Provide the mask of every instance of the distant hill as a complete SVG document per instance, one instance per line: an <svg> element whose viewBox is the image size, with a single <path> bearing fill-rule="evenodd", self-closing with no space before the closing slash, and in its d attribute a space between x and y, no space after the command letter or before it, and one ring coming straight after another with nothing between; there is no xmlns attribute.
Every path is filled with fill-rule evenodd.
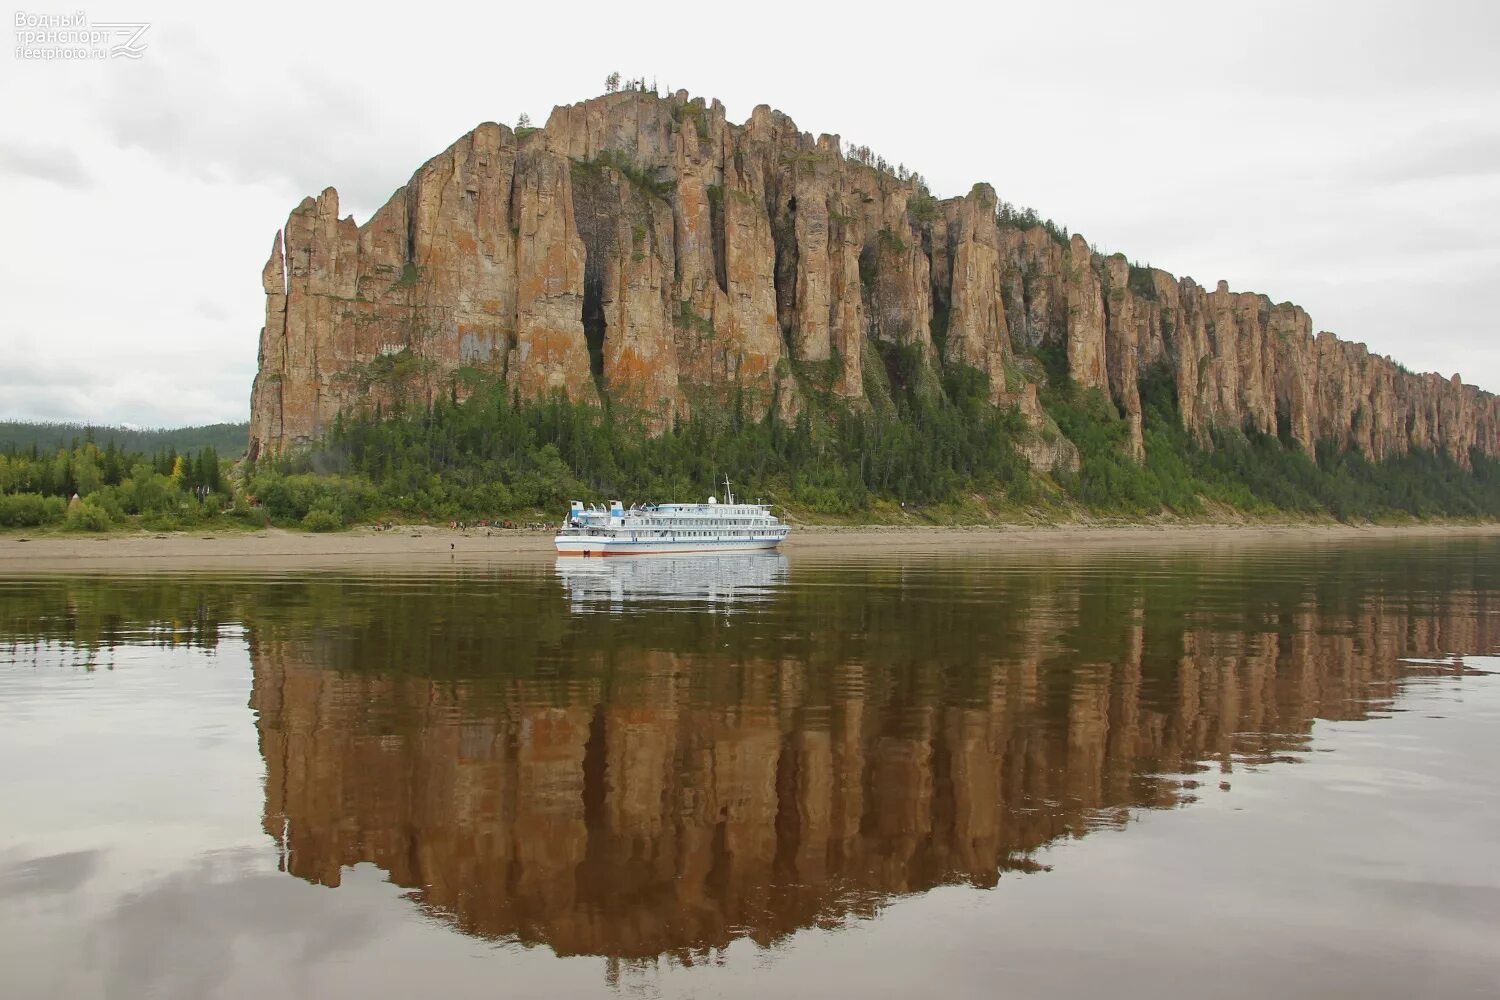
<svg viewBox="0 0 1500 1000"><path fill-rule="evenodd" d="M175 428L135 428L68 423L49 423L0 421L0 451L29 450L34 444L45 451L68 446L75 440L84 441L92 433L94 441L103 448L112 440L123 450L151 453L169 446L182 453L192 453L207 447L213 447L222 458L236 458L244 453L248 435L248 423L223 423Z"/></svg>

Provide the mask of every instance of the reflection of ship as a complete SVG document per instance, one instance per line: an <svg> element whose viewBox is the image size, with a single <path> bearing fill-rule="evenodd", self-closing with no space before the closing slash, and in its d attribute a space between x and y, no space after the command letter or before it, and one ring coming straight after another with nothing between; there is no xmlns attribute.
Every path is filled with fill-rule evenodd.
<svg viewBox="0 0 1500 1000"><path fill-rule="evenodd" d="M679 601L720 605L755 602L768 598L787 577L787 557L775 552L748 552L600 560L557 559L556 571L568 590L575 607L604 604L616 607L635 601Z"/></svg>
<svg viewBox="0 0 1500 1000"><path fill-rule="evenodd" d="M725 477L726 499L722 504L712 496L703 504L663 504L625 509L620 501L614 501L604 510L574 499L568 516L554 540L559 556L601 556L773 550L787 537L789 527L771 513L770 505L737 503Z"/></svg>

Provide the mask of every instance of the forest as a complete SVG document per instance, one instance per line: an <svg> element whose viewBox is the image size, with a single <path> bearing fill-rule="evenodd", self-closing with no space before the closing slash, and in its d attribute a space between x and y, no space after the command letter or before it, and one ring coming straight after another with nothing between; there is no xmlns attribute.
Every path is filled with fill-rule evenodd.
<svg viewBox="0 0 1500 1000"><path fill-rule="evenodd" d="M182 453L195 453L205 448L212 448L221 455L236 456L244 450L249 426L247 422L210 424L170 428L153 428L93 425L84 423L0 421L0 452L18 450L27 451L34 445L43 451L54 452L60 448L70 448L74 441L95 440L114 442L118 448L133 452L151 453L170 448Z"/></svg>
<svg viewBox="0 0 1500 1000"><path fill-rule="evenodd" d="M121 447L112 439L102 449L90 436L49 451L34 443L24 450L13 445L0 451L0 528L32 528L55 525L71 530L99 532L120 526L169 531L220 520L226 511L237 514L240 524L264 523L263 513L251 511L241 498L237 506L225 465L214 448L205 446L195 454L180 453L170 446L150 454Z"/></svg>
<svg viewBox="0 0 1500 1000"><path fill-rule="evenodd" d="M1042 393L1043 407L1081 454L1078 471L1037 474L1017 451L1028 429L1018 412L989 406L987 377L972 368L950 371L940 384L921 377L914 359L888 353L881 404L860 411L814 394L796 423L747 419L733 402L721 413L693 418L654 438L626 416L560 399L522 403L497 384L480 384L462 401L454 394L427 406L340 416L321 445L246 470L250 491L277 522L329 528L384 516L399 519L475 519L522 511L556 512L572 498L643 501L707 496L728 475L745 496L761 497L806 520L892 520L971 521L1024 516L1063 520L1084 513L1136 519L1165 514L1187 518L1286 513L1343 520L1500 517L1500 462L1475 452L1471 471L1444 455L1417 451L1376 464L1357 452L1324 445L1313 455L1276 436L1222 429L1204 446L1182 430L1172 379L1163 368L1142 377L1146 461L1137 463L1126 455L1127 425L1099 390L1081 390L1056 373Z"/></svg>
<svg viewBox="0 0 1500 1000"><path fill-rule="evenodd" d="M1446 455L1417 451L1379 463L1326 442L1311 455L1281 437L1223 428L1202 444L1182 429L1173 382L1166 368L1149 369L1141 378L1145 460L1137 464L1127 455L1128 426L1101 391L1078 389L1048 357L1032 359L1050 374L1040 398L1047 415L1080 452L1077 471L1032 471L1018 449L1031 431L1017 411L990 405L987 377L976 369L953 368L941 376L909 352L891 348L866 371L880 383L875 405L856 408L813 390L796 422L747 418L737 400L653 436L631 415L559 398L522 403L500 383L478 380L431 403L341 415L315 447L252 463L224 461L212 445L185 452L168 443L148 452L110 439L101 448L93 430L56 447L0 446L0 528L55 527L81 531L282 525L327 532L363 522L549 518L574 498L631 502L706 497L728 475L742 496L762 498L801 520L971 522L1011 519L1065 520L1079 516L1214 518L1281 514L1346 521L1500 517L1500 461L1475 452L1467 469Z"/></svg>

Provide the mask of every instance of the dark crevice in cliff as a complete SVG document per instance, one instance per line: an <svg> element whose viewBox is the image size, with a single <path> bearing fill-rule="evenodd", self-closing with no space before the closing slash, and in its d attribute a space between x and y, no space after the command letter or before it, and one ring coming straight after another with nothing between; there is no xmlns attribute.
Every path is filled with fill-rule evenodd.
<svg viewBox="0 0 1500 1000"><path fill-rule="evenodd" d="M950 320L950 309L947 302L934 299L929 327L930 335L939 368L947 364L947 345Z"/></svg>
<svg viewBox="0 0 1500 1000"><path fill-rule="evenodd" d="M934 265L933 234L930 226L918 224L914 227L914 235L921 252L926 259L929 276L933 275L935 270ZM933 284L930 276L929 284Z"/></svg>
<svg viewBox="0 0 1500 1000"><path fill-rule="evenodd" d="M606 331L606 322L603 307L603 263L599 254L586 251L582 313L581 319L587 345L591 373L596 387L602 396L604 390L603 356Z"/></svg>
<svg viewBox="0 0 1500 1000"><path fill-rule="evenodd" d="M1002 263L1002 282L1000 290L1001 308L1006 318L1012 351L1016 353L1028 352L1034 346L1029 342L1028 325L1026 319L1028 306L1024 280L1010 281L1011 276L1006 270L1007 265Z"/></svg>
<svg viewBox="0 0 1500 1000"><path fill-rule="evenodd" d="M580 320L584 332L593 383L602 397L604 390L604 346L607 333L603 297L608 262L620 252L615 229L617 216L630 205L627 194L623 193L613 170L580 170L575 167L572 178L572 195L576 230L585 252L583 295ZM637 227L643 238L645 229Z"/></svg>
<svg viewBox="0 0 1500 1000"><path fill-rule="evenodd" d="M1291 416L1288 403L1284 397L1278 397L1275 415L1276 435L1283 445L1289 447L1294 447L1295 443L1292 432Z"/></svg>
<svg viewBox="0 0 1500 1000"><path fill-rule="evenodd" d="M712 185L707 188L709 202L711 239L715 279L721 291L727 294L728 290L727 273L727 233L725 216L724 191L722 185Z"/></svg>
<svg viewBox="0 0 1500 1000"><path fill-rule="evenodd" d="M950 323L955 241L946 223L940 217L933 225L922 229L922 247L928 258L930 299L929 333L940 372L947 361L947 342ZM939 249L945 265L940 268L937 263Z"/></svg>
<svg viewBox="0 0 1500 1000"><path fill-rule="evenodd" d="M405 239L403 265L415 266L416 259L415 250L417 213L415 209L416 195L414 188L408 188L407 193L405 217Z"/></svg>
<svg viewBox="0 0 1500 1000"><path fill-rule="evenodd" d="M1106 274L1101 285L1101 295L1104 339L1107 357L1113 357L1115 352L1111 349L1118 339L1121 320L1119 308L1123 301L1123 296L1117 297L1112 291ZM1125 397L1125 387L1113 364L1107 362L1104 389L1109 399L1122 415L1126 410Z"/></svg>
<svg viewBox="0 0 1500 1000"><path fill-rule="evenodd" d="M768 177L766 196L767 210L771 224L774 249L773 282L779 328L788 353L797 358L802 353L794 348L792 335L795 324L797 303L797 275L799 263L799 252L796 233L796 197L783 198L778 184Z"/></svg>
<svg viewBox="0 0 1500 1000"><path fill-rule="evenodd" d="M1020 315L1020 335L1028 351L1035 351L1040 345L1046 330L1036 330L1032 325L1032 284L1024 270L1016 283L1022 293L1018 307Z"/></svg>

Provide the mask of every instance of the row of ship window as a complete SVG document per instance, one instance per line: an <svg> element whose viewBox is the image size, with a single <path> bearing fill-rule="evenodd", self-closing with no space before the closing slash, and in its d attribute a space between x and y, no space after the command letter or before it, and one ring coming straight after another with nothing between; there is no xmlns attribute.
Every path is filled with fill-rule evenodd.
<svg viewBox="0 0 1500 1000"><path fill-rule="evenodd" d="M741 520L709 522L705 525L702 521L692 520L666 519L655 519L652 526L693 526L720 527L736 527L753 526L761 522L750 520ZM631 527L640 527L635 525Z"/></svg>
<svg viewBox="0 0 1500 1000"><path fill-rule="evenodd" d="M675 537L703 537L716 536L725 533L724 531L658 531L651 529L636 529L631 532L632 538L642 534L649 536L656 534L669 534Z"/></svg>

